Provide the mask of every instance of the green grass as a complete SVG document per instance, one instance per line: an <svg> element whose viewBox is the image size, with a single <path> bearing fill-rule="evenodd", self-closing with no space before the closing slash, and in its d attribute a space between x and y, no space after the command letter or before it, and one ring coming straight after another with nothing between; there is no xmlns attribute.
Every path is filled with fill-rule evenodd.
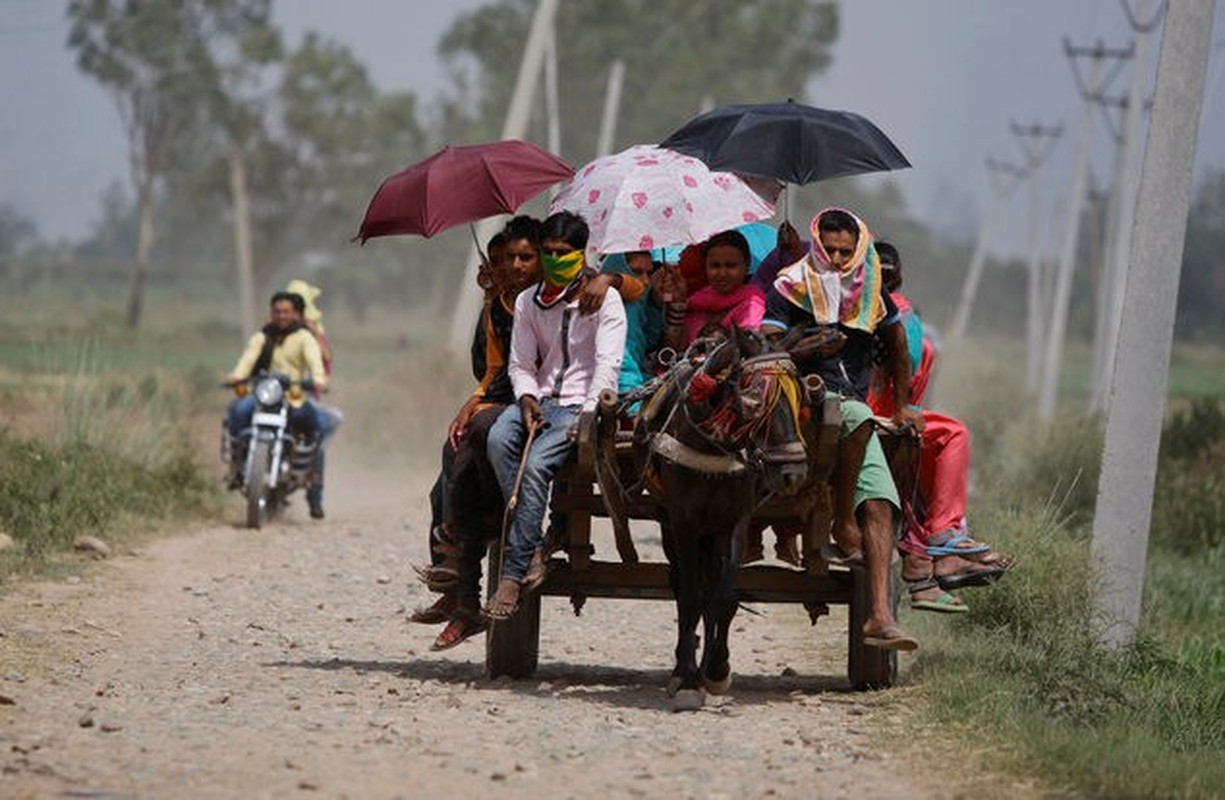
<svg viewBox="0 0 1225 800"><path fill-rule="evenodd" d="M1225 545L1196 531L1225 526L1225 511L1211 501L1222 467L1225 426L1201 403L1168 422L1154 518L1163 522L1150 547L1141 628L1133 646L1117 653L1100 645L1094 635L1093 598L1097 587L1088 552L1101 430L1089 420L1066 420L1045 431L1019 413L1011 430L995 434L994 441L1010 452L976 457L976 491L971 505L973 526L999 549L1018 556L1020 566L996 585L963 593L972 613L950 620L912 613L908 619L925 641L915 667L934 717L965 735L994 743L985 766L1041 778L1045 785L1097 797L1217 797L1225 793L1225 602ZM1002 415L996 406L986 418L993 425Z"/></svg>

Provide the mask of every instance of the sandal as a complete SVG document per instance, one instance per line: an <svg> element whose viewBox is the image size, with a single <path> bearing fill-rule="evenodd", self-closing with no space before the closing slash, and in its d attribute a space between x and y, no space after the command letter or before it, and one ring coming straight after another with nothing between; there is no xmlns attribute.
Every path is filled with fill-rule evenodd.
<svg viewBox="0 0 1225 800"><path fill-rule="evenodd" d="M409 615L408 620L414 623L434 625L447 621L454 611L457 601L453 594L442 594L431 606L418 608Z"/></svg>
<svg viewBox="0 0 1225 800"><path fill-rule="evenodd" d="M466 615L456 615L448 623L430 646L430 651L441 651L455 647L470 638L487 630L489 624L478 616L474 618Z"/></svg>
<svg viewBox="0 0 1225 800"><path fill-rule="evenodd" d="M918 649L919 645L918 640L906 633L897 624L890 624L877 634L873 635L865 635L863 641L866 646L888 650L911 651Z"/></svg>
<svg viewBox="0 0 1225 800"><path fill-rule="evenodd" d="M999 579L1007 572L1008 568L998 564L982 563L974 561L967 561L967 568L954 573L945 575L935 574L933 577L940 587L945 590L954 590L963 588L988 585Z"/></svg>
<svg viewBox="0 0 1225 800"><path fill-rule="evenodd" d="M865 568L864 556L861 550L857 550L849 554L845 553L837 544L827 543L820 547L820 557L830 564L856 569Z"/></svg>
<svg viewBox="0 0 1225 800"><path fill-rule="evenodd" d="M518 611L520 586L519 582L509 578L503 578L500 583L498 589L483 610L484 616L489 620L499 621L509 619ZM511 600L506 599L505 594L513 589L514 596Z"/></svg>
<svg viewBox="0 0 1225 800"><path fill-rule="evenodd" d="M925 548L928 556L937 557L955 555L977 555L987 553L991 549L990 545L975 540L966 534L953 530L947 530L933 535L928 541Z"/></svg>
<svg viewBox="0 0 1225 800"><path fill-rule="evenodd" d="M521 587L520 595L532 592L540 588L548 575L548 567L542 550L538 548L535 552L526 574L520 583Z"/></svg>
<svg viewBox="0 0 1225 800"><path fill-rule="evenodd" d="M446 592L453 588L458 582L458 566L457 559L449 559L440 564L426 567L427 566L412 565L414 571L417 575L419 580L427 586L433 592Z"/></svg>
<svg viewBox="0 0 1225 800"><path fill-rule="evenodd" d="M915 610L923 610L941 613L965 613L969 611L969 607L959 598L943 590L934 578L921 581L914 582L909 586L910 602L910 607ZM921 599L917 595L931 590L937 590L938 596L934 599Z"/></svg>

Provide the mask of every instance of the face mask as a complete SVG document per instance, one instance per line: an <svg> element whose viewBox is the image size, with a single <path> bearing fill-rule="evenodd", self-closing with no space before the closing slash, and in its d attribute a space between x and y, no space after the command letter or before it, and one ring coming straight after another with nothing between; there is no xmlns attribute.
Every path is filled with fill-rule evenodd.
<svg viewBox="0 0 1225 800"><path fill-rule="evenodd" d="M541 259L543 277L546 282L557 287L565 287L578 277L585 264L583 251L575 251L562 256L555 256L544 254Z"/></svg>

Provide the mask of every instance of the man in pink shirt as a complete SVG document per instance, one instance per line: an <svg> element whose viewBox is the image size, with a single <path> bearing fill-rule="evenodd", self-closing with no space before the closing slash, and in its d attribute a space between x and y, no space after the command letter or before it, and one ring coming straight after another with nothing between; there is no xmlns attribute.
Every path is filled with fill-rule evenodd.
<svg viewBox="0 0 1225 800"><path fill-rule="evenodd" d="M589 235L587 223L574 213L560 212L547 218L541 227L543 280L516 298L508 371L518 405L508 407L493 425L488 436L488 456L507 500L513 493L529 428L538 430L526 459L513 518L507 535L500 581L486 612L493 619L506 619L518 609L520 591L537 588L545 576L542 523L547 508L550 484L574 448L574 430L581 411L594 409L603 389L616 391L626 337L626 315L620 295L609 291L598 310L584 315L579 309L582 286L596 273L586 267L583 254Z"/></svg>

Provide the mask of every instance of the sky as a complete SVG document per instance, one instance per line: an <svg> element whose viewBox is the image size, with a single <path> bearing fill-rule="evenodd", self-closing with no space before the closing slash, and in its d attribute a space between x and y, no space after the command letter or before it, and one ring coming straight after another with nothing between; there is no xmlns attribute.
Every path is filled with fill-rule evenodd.
<svg viewBox="0 0 1225 800"><path fill-rule="evenodd" d="M1060 240L1074 160L1075 131L1080 115L1080 97L1062 46L1065 37L1077 45L1125 46L1131 36L1121 0L981 0L856 0L842 3L842 29L829 70L809 83L810 104L856 111L875 121L899 146L915 167L887 176L901 188L911 211L941 229L971 239L991 191L983 161L988 157L1020 164L1022 152L1009 123L1064 124L1065 132L1052 151L1043 198L1053 251ZM0 0L0 198L34 219L42 236L51 239L83 237L100 217L100 195L110 183L127 181L125 147L114 105L105 91L78 71L65 44L64 4L55 0ZM384 90L412 90L427 102L446 87L446 76L436 51L437 41L458 13L478 7L488 0L276 0L275 15L291 47L311 28L349 45ZM1218 3L1195 175L1225 167L1225 3ZM998 256L1023 253L1028 229L1026 192L1021 189L1005 206L1005 221L991 247ZM1093 145L1093 171L1100 185L1109 182L1115 147L1099 116ZM1149 49L1150 71L1155 68L1158 46L1154 40ZM1115 94L1126 88L1125 72L1112 85ZM1153 0L1128 0L1134 7Z"/></svg>

